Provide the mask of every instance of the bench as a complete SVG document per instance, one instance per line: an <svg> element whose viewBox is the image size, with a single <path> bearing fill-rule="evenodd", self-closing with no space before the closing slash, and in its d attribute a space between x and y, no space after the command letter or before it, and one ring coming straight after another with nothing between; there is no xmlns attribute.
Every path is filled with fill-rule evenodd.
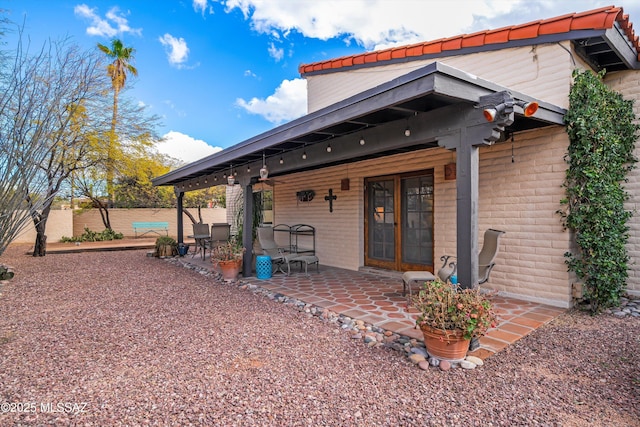
<svg viewBox="0 0 640 427"><path fill-rule="evenodd" d="M403 291L402 293L403 297L406 296L408 290L409 296L407 300L407 306L409 305L412 299L412 284L424 284L424 282L433 281L437 279L431 272L427 271L409 271L402 274L403 286Z"/></svg>
<svg viewBox="0 0 640 427"><path fill-rule="evenodd" d="M133 222L132 224L136 238L141 237L148 233L155 233L161 236L161 231L164 231L167 236L168 234L168 222ZM141 230L142 234L138 235Z"/></svg>

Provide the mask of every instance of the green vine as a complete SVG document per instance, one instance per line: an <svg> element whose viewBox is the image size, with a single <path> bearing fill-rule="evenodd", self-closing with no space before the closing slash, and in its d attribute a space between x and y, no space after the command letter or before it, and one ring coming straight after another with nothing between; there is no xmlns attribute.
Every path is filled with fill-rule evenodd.
<svg viewBox="0 0 640 427"><path fill-rule="evenodd" d="M565 117L570 143L565 159L568 164L564 185L567 197L560 202L567 206L560 212L565 227L574 232L577 251L565 253L568 269L574 272L583 284L584 297L594 313L605 307L617 305L620 297L625 290L629 257L626 248L629 232L628 221L633 213L624 209L624 202L630 197L623 186L637 159L632 155L640 127L634 123L633 102L623 99L621 95L607 87L603 82L604 71L598 74L588 71L575 70L573 74L574 82L570 92L570 108Z"/></svg>

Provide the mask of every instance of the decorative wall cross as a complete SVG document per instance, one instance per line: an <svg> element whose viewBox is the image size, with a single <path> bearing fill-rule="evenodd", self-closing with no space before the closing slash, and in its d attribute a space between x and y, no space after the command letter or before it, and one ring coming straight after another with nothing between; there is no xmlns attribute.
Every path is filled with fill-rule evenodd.
<svg viewBox="0 0 640 427"><path fill-rule="evenodd" d="M337 195L333 195L333 190L331 189L328 190L328 195L324 197L325 202L326 201L329 201L329 212L333 212L333 201L337 199Z"/></svg>

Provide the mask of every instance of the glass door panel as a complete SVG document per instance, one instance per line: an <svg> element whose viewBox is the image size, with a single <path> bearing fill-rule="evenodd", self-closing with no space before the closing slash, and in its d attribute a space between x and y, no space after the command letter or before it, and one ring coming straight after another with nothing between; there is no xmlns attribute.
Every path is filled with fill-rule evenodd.
<svg viewBox="0 0 640 427"><path fill-rule="evenodd" d="M365 264L371 266L399 271L418 270L426 270L433 271L433 191L434 183L432 171L366 179Z"/></svg>
<svg viewBox="0 0 640 427"><path fill-rule="evenodd" d="M402 247L401 254L402 264L406 269L423 266L433 266L433 175L424 175L401 178L402 211L401 234Z"/></svg>
<svg viewBox="0 0 640 427"><path fill-rule="evenodd" d="M370 181L368 187L369 208L368 219L368 250L369 258L385 263L391 262L395 262L395 231L394 227L395 219L395 211L394 180L381 180L379 181Z"/></svg>

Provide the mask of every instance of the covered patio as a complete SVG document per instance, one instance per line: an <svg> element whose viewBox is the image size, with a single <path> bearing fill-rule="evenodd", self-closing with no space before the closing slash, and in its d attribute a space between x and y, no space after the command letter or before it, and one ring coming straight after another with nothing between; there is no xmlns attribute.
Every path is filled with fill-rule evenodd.
<svg viewBox="0 0 640 427"><path fill-rule="evenodd" d="M230 175L236 185L240 184L244 194L243 219L245 224L252 223L253 208L253 186L264 181L261 168L271 180L297 173L313 171L406 153L427 151L436 147L456 154L457 173L455 177L455 245L458 264L458 280L464 287L475 287L478 282L478 200L479 148L505 140L509 135L528 130L563 124L564 109L538 100L438 62L429 65L319 110L157 178L153 181L156 186L173 186L178 198L178 241L182 241L182 199L184 192L226 183ZM246 253L243 265L243 277L251 276L251 255L253 243L250 233L243 233L243 243ZM425 258L419 269L433 270L433 259ZM534 102L538 107L534 115L525 107ZM321 264L326 257L321 248L318 254ZM364 249L359 249L358 257L364 259ZM298 222L309 222L304 218L296 218ZM319 227L319 238L322 244L322 232ZM325 200L332 200L330 191ZM281 222L276 212L276 223Z"/></svg>

